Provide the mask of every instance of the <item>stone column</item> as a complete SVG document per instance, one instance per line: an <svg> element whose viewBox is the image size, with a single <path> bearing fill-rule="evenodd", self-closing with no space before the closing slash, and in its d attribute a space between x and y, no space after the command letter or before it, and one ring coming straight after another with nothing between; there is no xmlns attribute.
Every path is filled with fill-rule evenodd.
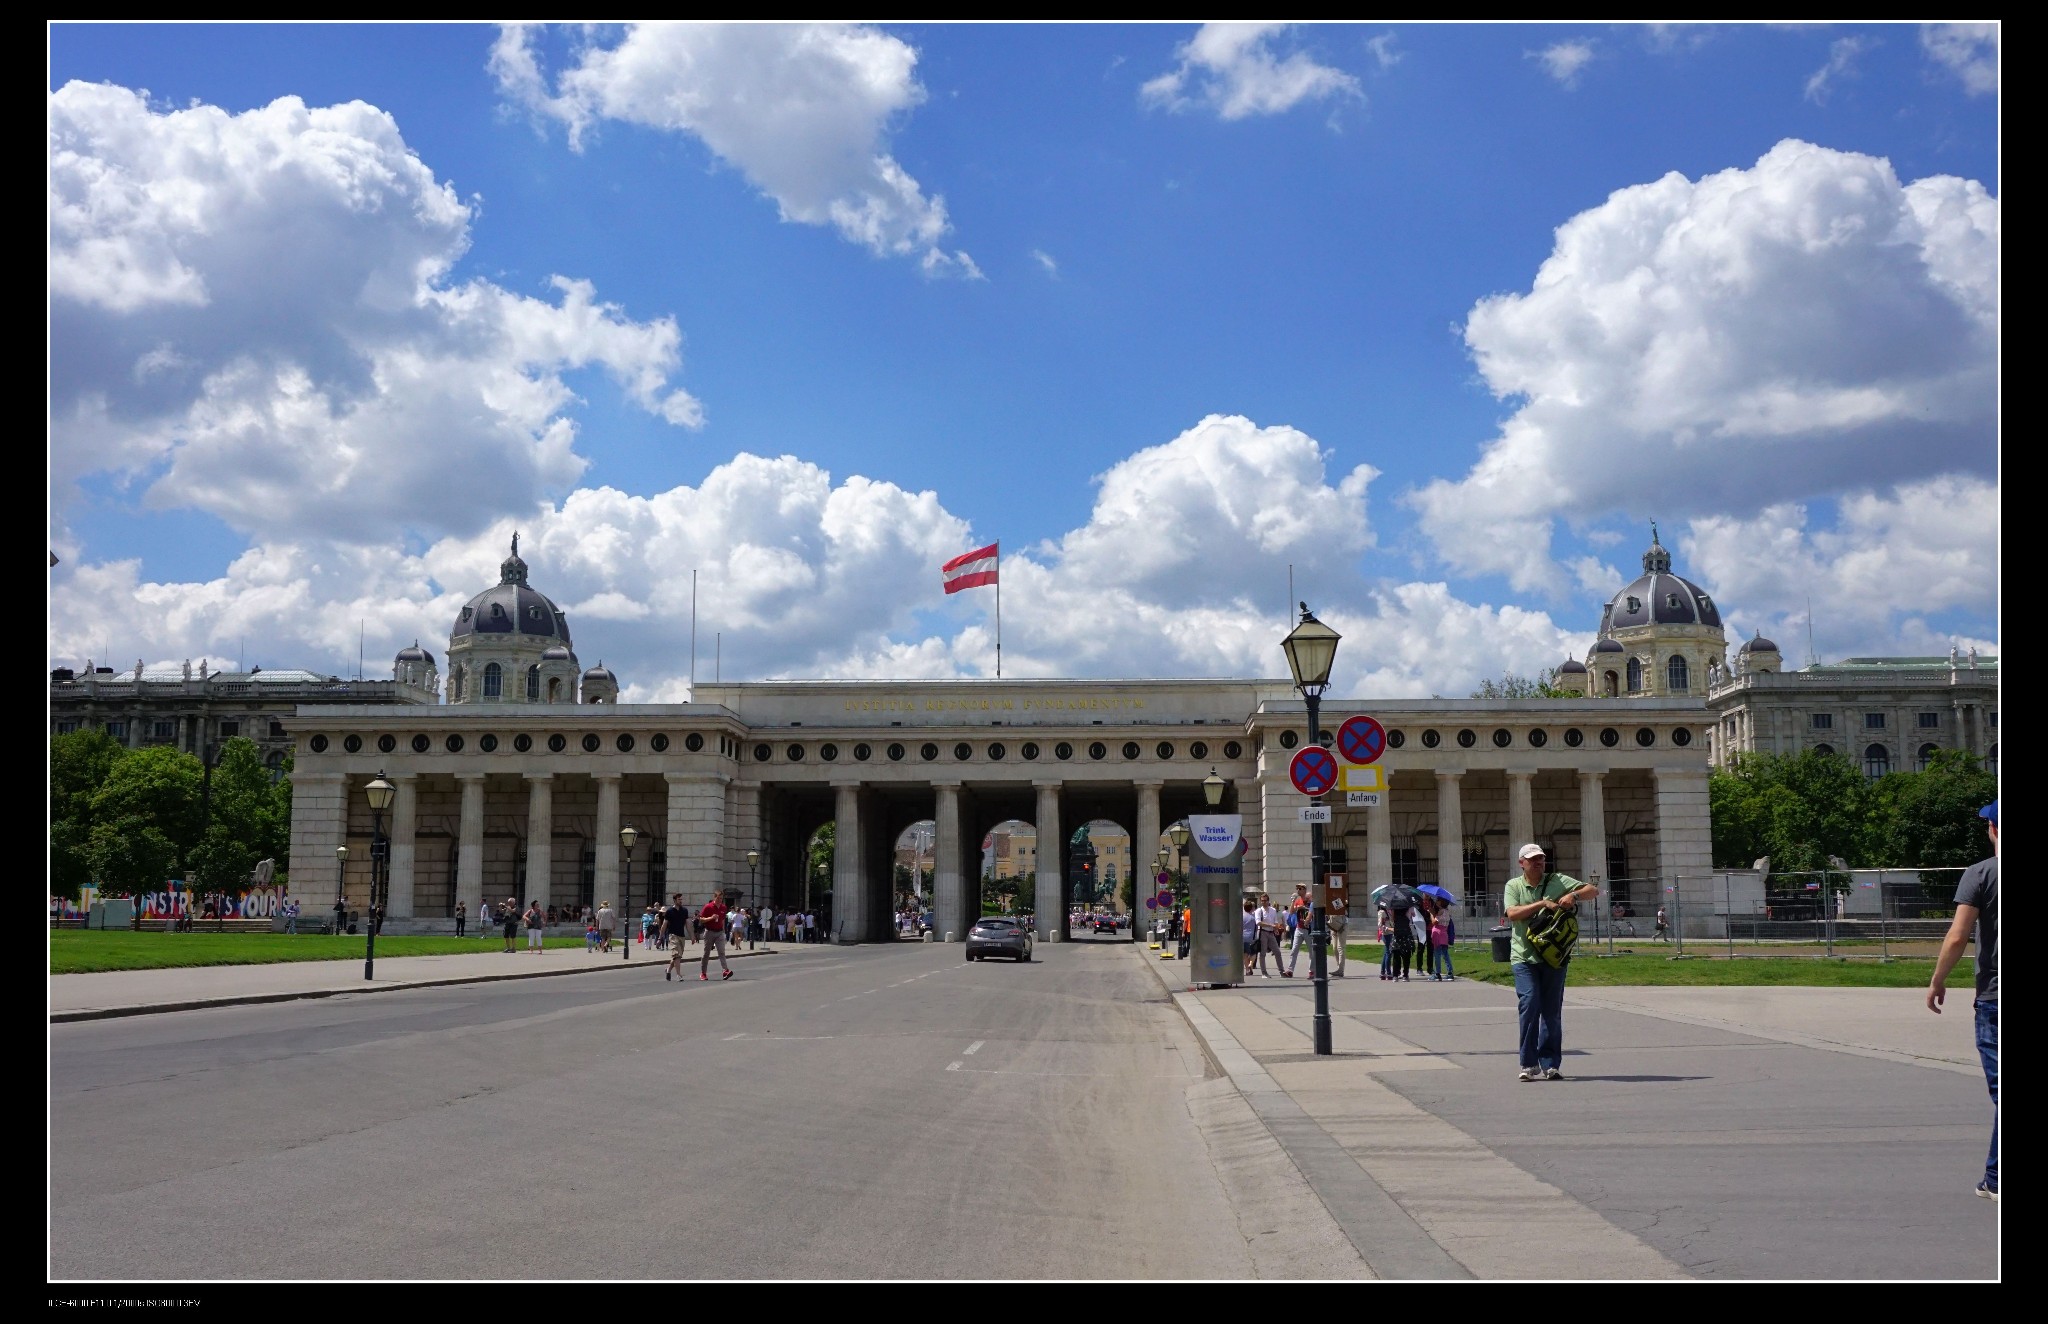
<svg viewBox="0 0 2048 1324"><path fill-rule="evenodd" d="M861 942L866 935L869 918L862 855L860 812L861 786L858 781L835 783L835 844L833 860L833 901L830 940L835 943Z"/></svg>
<svg viewBox="0 0 2048 1324"><path fill-rule="evenodd" d="M1703 769L1654 768L1660 886L1699 886L1699 880L1711 873L1711 833L1707 771Z"/></svg>
<svg viewBox="0 0 2048 1324"><path fill-rule="evenodd" d="M1060 818L1060 797L1062 782L1033 782L1038 794L1035 820L1036 846L1035 909L1039 941L1056 943L1064 940L1062 918L1066 905L1064 870L1065 859L1063 829Z"/></svg>
<svg viewBox="0 0 2048 1324"><path fill-rule="evenodd" d="M316 924L331 916L339 866L334 852L346 839L346 778L340 774L301 770L294 773L290 838L292 867L290 880L291 894L300 899L303 920Z"/></svg>
<svg viewBox="0 0 2048 1324"><path fill-rule="evenodd" d="M1533 770L1507 770L1509 851L1518 852L1521 846L1534 840L1532 792Z"/></svg>
<svg viewBox="0 0 2048 1324"><path fill-rule="evenodd" d="M967 929L980 910L978 906L970 906L968 888L963 869L964 858L961 839L960 801L961 789L958 783L935 785L934 929L944 941L964 941Z"/></svg>
<svg viewBox="0 0 2048 1324"><path fill-rule="evenodd" d="M1463 825L1461 791L1462 770L1437 770L1438 794L1437 822L1438 836L1438 885L1461 894L1463 883ZM1454 880L1460 885L1453 889L1447 880Z"/></svg>
<svg viewBox="0 0 2048 1324"><path fill-rule="evenodd" d="M485 776L480 773L457 773L456 778L460 787L460 799L456 899L466 906L466 912L472 925L478 922L483 901L483 831Z"/></svg>
<svg viewBox="0 0 2048 1324"><path fill-rule="evenodd" d="M1610 876L1607 861L1605 820L1604 811L1604 770L1581 770L1579 774L1580 792L1581 879L1591 881L1592 874L1598 874L1603 889L1610 889L1614 881Z"/></svg>
<svg viewBox="0 0 2048 1324"><path fill-rule="evenodd" d="M409 919L414 917L418 777L412 774L402 773L388 776L396 791L392 809L389 844L390 852L386 899L387 919Z"/></svg>
<svg viewBox="0 0 2048 1324"><path fill-rule="evenodd" d="M1133 937L1138 936L1139 916L1154 917L1158 912L1144 910L1143 900L1158 890L1154 882L1156 853L1160 846L1161 822L1160 794L1163 784L1159 782L1140 782L1136 784L1137 806L1135 833L1132 839L1130 870L1133 877L1131 915Z"/></svg>
<svg viewBox="0 0 2048 1324"><path fill-rule="evenodd" d="M547 773L525 773L529 794L526 848L526 867L522 887L521 906L537 900L544 908L551 902L552 872L552 775Z"/></svg>
<svg viewBox="0 0 2048 1324"><path fill-rule="evenodd" d="M691 904L700 905L714 892L733 886L736 880L723 872L726 855L725 809L727 776L667 773L666 865L667 891L681 893ZM636 867L640 856L636 847Z"/></svg>
<svg viewBox="0 0 2048 1324"><path fill-rule="evenodd" d="M593 907L609 901L623 922L625 915L623 907L627 899L621 892L620 797L622 778L618 773L591 774L597 790L597 804L594 829ZM651 847L652 837L644 826L636 824L644 839ZM636 869L641 885L640 894L645 897L645 873ZM636 865L645 858L637 842L634 853Z"/></svg>
<svg viewBox="0 0 2048 1324"><path fill-rule="evenodd" d="M1366 886L1362 891L1354 886L1348 890L1348 895L1362 901L1375 888L1393 881L1391 829L1391 801L1393 789L1393 773L1384 773L1388 789L1380 795L1379 803L1367 808L1367 839L1365 880ZM1440 885L1451 886L1439 878Z"/></svg>

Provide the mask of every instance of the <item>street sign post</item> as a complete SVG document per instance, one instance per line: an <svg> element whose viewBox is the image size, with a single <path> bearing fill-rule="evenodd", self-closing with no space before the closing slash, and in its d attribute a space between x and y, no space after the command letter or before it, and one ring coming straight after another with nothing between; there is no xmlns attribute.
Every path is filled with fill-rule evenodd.
<svg viewBox="0 0 2048 1324"><path fill-rule="evenodd" d="M1319 796L1332 789L1338 780L1339 770L1337 760L1325 749L1313 745L1296 752L1290 764L1290 779L1295 788L1304 795Z"/></svg>
<svg viewBox="0 0 2048 1324"><path fill-rule="evenodd" d="M1336 743L1338 751L1350 763L1361 765L1374 763L1386 750L1386 734L1382 725L1374 718L1362 714L1344 720L1337 733Z"/></svg>
<svg viewBox="0 0 2048 1324"><path fill-rule="evenodd" d="M1332 807L1325 804L1315 804L1298 808L1299 820L1304 823L1313 824L1328 824L1332 822Z"/></svg>

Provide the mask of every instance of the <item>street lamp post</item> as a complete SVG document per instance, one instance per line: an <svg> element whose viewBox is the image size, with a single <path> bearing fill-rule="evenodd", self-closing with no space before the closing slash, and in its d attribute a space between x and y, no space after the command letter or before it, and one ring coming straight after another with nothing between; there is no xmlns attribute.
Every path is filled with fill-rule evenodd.
<svg viewBox="0 0 2048 1324"><path fill-rule="evenodd" d="M335 907L334 936L342 936L345 914L344 890L345 878L345 867L349 849L345 844L336 847L335 853L337 861L337 887Z"/></svg>
<svg viewBox="0 0 2048 1324"><path fill-rule="evenodd" d="M383 813L393 805L397 788L387 781L381 770L366 788L366 796L373 812L373 828L371 852L372 869L368 911L365 980L373 979L374 963L374 946L380 912L380 900L387 876L389 844L383 829Z"/></svg>
<svg viewBox="0 0 2048 1324"><path fill-rule="evenodd" d="M1184 819L1174 823L1168 830L1168 835L1173 844L1176 857L1177 868L1182 886L1186 884L1187 863L1186 858L1186 846L1191 834L1189 826ZM1163 858L1165 854L1163 847L1161 854Z"/></svg>
<svg viewBox="0 0 2048 1324"><path fill-rule="evenodd" d="M620 828L619 838L625 853L626 867L618 911L618 921L616 929L621 938L622 961L630 960L630 933L627 927L630 893L632 882L633 853L639 832L628 822Z"/></svg>
<svg viewBox="0 0 2048 1324"><path fill-rule="evenodd" d="M1305 699L1309 742L1320 744L1319 704L1327 687L1340 634L1317 620L1303 602L1299 622L1282 643L1295 685ZM1322 824L1314 822L1311 826L1312 978L1314 992L1313 1051L1315 1055L1332 1055L1332 1025L1329 1007L1327 956L1329 938L1324 880L1325 850Z"/></svg>
<svg viewBox="0 0 2048 1324"><path fill-rule="evenodd" d="M758 908L758 898L756 888L756 881L757 869L760 858L760 851L756 849L750 849L745 853L749 869L749 902L750 908Z"/></svg>

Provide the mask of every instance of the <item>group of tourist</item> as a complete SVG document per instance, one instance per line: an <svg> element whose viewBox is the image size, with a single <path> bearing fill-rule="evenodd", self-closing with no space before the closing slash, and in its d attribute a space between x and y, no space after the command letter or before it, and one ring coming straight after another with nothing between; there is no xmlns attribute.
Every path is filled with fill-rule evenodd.
<svg viewBox="0 0 2048 1324"><path fill-rule="evenodd" d="M1274 905L1269 894L1261 893L1256 901L1248 897L1243 902L1242 930L1245 978L1253 977L1255 962L1259 978L1294 978L1301 950L1308 946L1312 925L1312 912L1308 884L1296 885L1296 895L1283 907ZM1270 974L1267 967L1269 957L1273 967Z"/></svg>
<svg viewBox="0 0 2048 1324"><path fill-rule="evenodd" d="M1408 981L1411 967L1426 974L1434 982L1455 980L1451 951L1456 940L1455 922L1450 904L1432 897L1416 896L1411 904L1394 906L1380 905L1376 912L1376 934L1382 948L1380 979Z"/></svg>

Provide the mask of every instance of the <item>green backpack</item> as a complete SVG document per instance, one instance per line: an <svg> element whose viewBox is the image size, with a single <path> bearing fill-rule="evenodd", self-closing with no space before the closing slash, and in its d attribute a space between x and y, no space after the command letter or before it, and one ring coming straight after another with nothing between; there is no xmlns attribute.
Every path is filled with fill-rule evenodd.
<svg viewBox="0 0 2048 1324"><path fill-rule="evenodd" d="M1559 908L1540 912L1528 921L1527 935L1530 948L1551 968L1562 968L1569 959L1580 932L1576 910L1572 908Z"/></svg>

